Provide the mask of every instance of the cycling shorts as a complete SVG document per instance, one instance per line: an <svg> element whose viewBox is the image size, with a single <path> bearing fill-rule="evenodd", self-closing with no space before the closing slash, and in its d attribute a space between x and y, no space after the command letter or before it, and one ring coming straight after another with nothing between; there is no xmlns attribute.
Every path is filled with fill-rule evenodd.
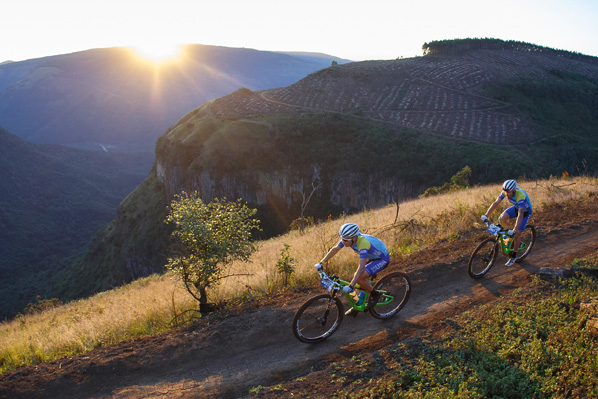
<svg viewBox="0 0 598 399"><path fill-rule="evenodd" d="M365 265L365 269L369 276L373 276L381 271L387 266L389 262L389 258L385 258L387 259L380 259L374 260Z"/></svg>
<svg viewBox="0 0 598 399"><path fill-rule="evenodd" d="M519 231L523 231L525 228L531 215L531 212L529 212L525 211L524 216L524 217L519 228ZM507 213L511 219L516 218L518 215L518 209L514 206L511 207L505 210L505 213Z"/></svg>

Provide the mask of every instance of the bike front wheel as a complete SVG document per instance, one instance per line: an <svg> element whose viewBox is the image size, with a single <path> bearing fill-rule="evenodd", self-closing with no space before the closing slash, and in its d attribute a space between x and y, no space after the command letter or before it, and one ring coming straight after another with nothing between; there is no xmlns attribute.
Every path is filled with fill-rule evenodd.
<svg viewBox="0 0 598 399"><path fill-rule="evenodd" d="M374 289L381 292L381 296L376 305L369 308L369 311L372 316L379 319L385 319L395 315L397 313L405 306L409 298L411 290L411 283L407 275L401 272L394 272L385 276L375 284Z"/></svg>
<svg viewBox="0 0 598 399"><path fill-rule="evenodd" d="M468 264L468 272L470 276L475 279L482 278L490 269L492 267L497 255L498 249L498 242L492 238L487 238L478 245L470 257Z"/></svg>
<svg viewBox="0 0 598 399"><path fill-rule="evenodd" d="M344 316L343 307L341 300L328 294L322 294L309 299L306 303L302 305L296 313L293 320L293 333L298 340L305 343L318 343L330 337L339 327Z"/></svg>
<svg viewBox="0 0 598 399"><path fill-rule="evenodd" d="M521 233L521 242L518 251L525 251L521 255L517 256L516 261L518 262L523 260L531 251L536 239L536 230L534 225L528 225Z"/></svg>

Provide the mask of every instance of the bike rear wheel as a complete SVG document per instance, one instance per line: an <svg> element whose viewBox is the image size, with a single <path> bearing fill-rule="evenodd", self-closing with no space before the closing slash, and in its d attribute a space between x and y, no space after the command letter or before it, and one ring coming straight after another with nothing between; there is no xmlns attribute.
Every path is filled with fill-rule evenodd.
<svg viewBox="0 0 598 399"><path fill-rule="evenodd" d="M382 294L376 305L369 308L369 311L372 316L379 319L385 319L393 316L401 310L405 305L409 298L411 290L411 283L407 275L401 272L394 272L385 276L375 284L374 289L381 292Z"/></svg>
<svg viewBox="0 0 598 399"><path fill-rule="evenodd" d="M294 317L292 326L295 337L300 341L306 343L318 343L328 338L337 330L341 323L344 315L342 301L338 298L325 293L314 297L310 299L299 308Z"/></svg>
<svg viewBox="0 0 598 399"><path fill-rule="evenodd" d="M482 278L490 269L493 265L496 258L499 247L497 240L493 238L487 238L478 245L470 257L468 264L468 272L471 278L477 279Z"/></svg>
<svg viewBox="0 0 598 399"><path fill-rule="evenodd" d="M536 230L534 225L528 225L521 233L521 241L519 251L525 250L521 255L517 256L516 261L518 262L523 260L531 251L536 239Z"/></svg>

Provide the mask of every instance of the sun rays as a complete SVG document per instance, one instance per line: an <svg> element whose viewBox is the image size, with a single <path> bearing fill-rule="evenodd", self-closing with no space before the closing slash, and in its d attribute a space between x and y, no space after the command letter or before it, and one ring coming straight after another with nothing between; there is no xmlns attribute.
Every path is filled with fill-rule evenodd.
<svg viewBox="0 0 598 399"><path fill-rule="evenodd" d="M180 57L182 52L182 45L170 43L168 42L152 41L151 42L141 43L131 47L136 54L143 59L156 64L160 64L167 61L174 60Z"/></svg>

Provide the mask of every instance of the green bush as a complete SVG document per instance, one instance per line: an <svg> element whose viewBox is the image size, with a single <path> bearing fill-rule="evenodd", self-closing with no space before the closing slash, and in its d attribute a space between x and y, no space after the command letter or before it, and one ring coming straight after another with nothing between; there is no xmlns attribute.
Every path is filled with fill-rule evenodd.
<svg viewBox="0 0 598 399"><path fill-rule="evenodd" d="M451 177L450 181L439 187L431 187L426 190L420 197L426 197L439 194L446 193L450 191L455 191L469 187L469 179L471 178L472 172L471 168L469 166L465 166L463 169Z"/></svg>

